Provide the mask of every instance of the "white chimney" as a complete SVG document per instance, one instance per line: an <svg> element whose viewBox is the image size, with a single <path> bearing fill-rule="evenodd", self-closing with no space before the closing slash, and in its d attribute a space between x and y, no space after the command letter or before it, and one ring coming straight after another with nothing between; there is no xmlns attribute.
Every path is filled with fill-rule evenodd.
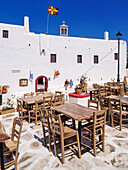
<svg viewBox="0 0 128 170"><path fill-rule="evenodd" d="M109 34L106 30L106 32L104 32L104 39L107 40L109 39Z"/></svg>
<svg viewBox="0 0 128 170"><path fill-rule="evenodd" d="M29 17L25 16L24 19L24 27L27 32L29 32Z"/></svg>

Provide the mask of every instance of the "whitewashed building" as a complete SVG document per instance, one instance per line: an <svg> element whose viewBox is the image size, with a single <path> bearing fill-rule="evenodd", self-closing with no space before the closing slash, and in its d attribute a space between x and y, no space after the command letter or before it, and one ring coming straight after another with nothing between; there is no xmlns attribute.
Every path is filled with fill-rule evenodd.
<svg viewBox="0 0 128 170"><path fill-rule="evenodd" d="M44 81L46 90L50 90L59 89L63 88L65 79L71 79L75 82L80 78L82 74L86 74L88 78L87 79L88 84L95 82L103 82L112 81L113 79L117 80L117 66L118 40L110 40L107 32L104 33L104 39L96 39L79 37L72 37L68 36L68 27L64 23L60 28L60 35L57 36L53 35L39 34L31 33L29 30L29 18L25 16L24 21L24 26L15 25L7 24L0 23L0 85L9 85L10 87L9 91L12 92L35 92L42 87L42 84ZM120 45L120 79L122 82L126 73L126 53L127 49L125 41L121 40ZM59 71L60 75L55 77L54 76L55 71Z"/></svg>

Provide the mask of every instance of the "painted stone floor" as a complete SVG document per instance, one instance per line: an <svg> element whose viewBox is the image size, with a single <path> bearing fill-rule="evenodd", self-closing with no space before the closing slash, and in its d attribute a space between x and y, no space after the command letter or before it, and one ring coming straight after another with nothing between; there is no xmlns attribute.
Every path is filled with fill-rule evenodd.
<svg viewBox="0 0 128 170"><path fill-rule="evenodd" d="M66 163L62 165L59 159L59 158L54 156L54 147L52 152L49 152L47 148L43 146L43 137L41 124L39 121L37 126L36 127L34 123L28 124L27 120L23 122L23 127L21 137L19 150L18 165L18 170L52 170L56 169L61 170L94 170L92 169L98 170L102 169L105 170L124 169L128 169L128 128L124 128L124 126L121 132L116 128L117 129L109 127L111 126L106 125L105 140L105 150L104 154L101 150L97 150L97 156L95 157L90 153L92 152L84 152L84 155L83 153L80 160L75 154L71 155L69 152L69 155L66 155L65 162ZM5 127L7 133L11 135L12 126L13 118L19 115L16 111L15 113L12 113L0 116L0 120L3 124ZM13 168L8 168L11 169Z"/></svg>

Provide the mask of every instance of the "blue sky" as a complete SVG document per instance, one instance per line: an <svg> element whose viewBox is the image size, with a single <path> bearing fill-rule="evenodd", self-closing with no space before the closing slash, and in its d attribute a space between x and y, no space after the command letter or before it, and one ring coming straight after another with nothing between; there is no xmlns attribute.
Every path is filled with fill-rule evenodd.
<svg viewBox="0 0 128 170"><path fill-rule="evenodd" d="M14 0L10 1L10 0L3 1L1 0L0 5L0 23L6 23L19 25L23 25L23 20L24 16L30 16L30 31L37 33L45 33L47 30L48 3L53 6L58 8L59 11L58 16L54 15L49 15L49 34L59 35L59 27L62 23L64 20L69 27L69 36L75 36L79 37L82 35L88 38L98 38L102 39L104 36L104 32L108 30L110 39L116 39L116 34L119 30L123 34L122 39L128 42L128 0L71 0L19 0L21 1Z"/></svg>

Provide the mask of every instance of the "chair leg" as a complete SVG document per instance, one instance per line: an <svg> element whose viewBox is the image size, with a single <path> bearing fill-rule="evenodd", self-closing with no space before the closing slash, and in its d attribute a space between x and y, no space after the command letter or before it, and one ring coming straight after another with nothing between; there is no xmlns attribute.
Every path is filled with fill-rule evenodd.
<svg viewBox="0 0 128 170"><path fill-rule="evenodd" d="M78 152L78 157L81 158L81 152L80 145L78 131L77 133L77 140Z"/></svg>
<svg viewBox="0 0 128 170"><path fill-rule="evenodd" d="M122 129L122 115L120 115L120 132Z"/></svg>
<svg viewBox="0 0 128 170"><path fill-rule="evenodd" d="M37 126L37 114L36 112L35 119L36 123L35 123Z"/></svg>
<svg viewBox="0 0 128 170"><path fill-rule="evenodd" d="M23 112L21 112L21 121L23 121Z"/></svg>
<svg viewBox="0 0 128 170"><path fill-rule="evenodd" d="M62 164L64 164L64 140L65 139L61 138L61 144L62 156Z"/></svg>
<svg viewBox="0 0 128 170"><path fill-rule="evenodd" d="M49 132L49 152L51 152L51 132Z"/></svg>
<svg viewBox="0 0 128 170"><path fill-rule="evenodd" d="M45 131L45 127L43 126L42 125L44 139L44 147L46 147L46 138Z"/></svg>
<svg viewBox="0 0 128 170"><path fill-rule="evenodd" d="M113 118L113 113L111 113L111 121L112 127L114 127Z"/></svg>
<svg viewBox="0 0 128 170"><path fill-rule="evenodd" d="M103 140L102 145L102 151L105 152L105 127L104 125L103 129L102 142Z"/></svg>
<svg viewBox="0 0 128 170"><path fill-rule="evenodd" d="M93 147L94 157L96 157L96 145L95 140L95 136L93 134Z"/></svg>
<svg viewBox="0 0 128 170"><path fill-rule="evenodd" d="M30 123L30 116L31 116L29 111L29 125Z"/></svg>
<svg viewBox="0 0 128 170"><path fill-rule="evenodd" d="M54 143L54 148L55 158L57 156L57 152L56 141L55 136L53 137Z"/></svg>
<svg viewBox="0 0 128 170"><path fill-rule="evenodd" d="M15 170L17 170L17 165L18 153L16 151L15 160Z"/></svg>

